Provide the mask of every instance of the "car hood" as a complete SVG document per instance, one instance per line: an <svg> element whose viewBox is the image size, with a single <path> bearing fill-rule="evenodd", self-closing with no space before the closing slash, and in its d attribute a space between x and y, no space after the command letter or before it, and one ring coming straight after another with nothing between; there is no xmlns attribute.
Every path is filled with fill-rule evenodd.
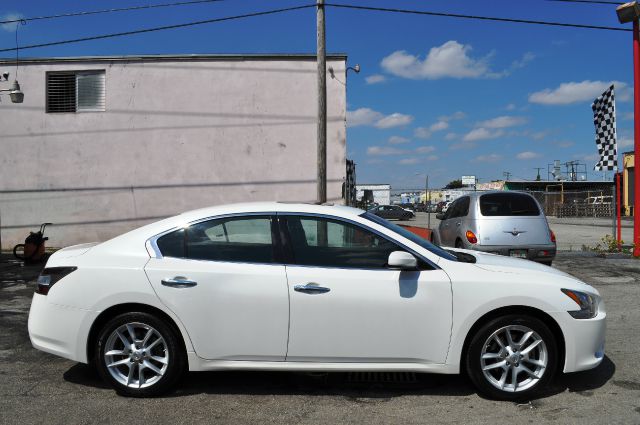
<svg viewBox="0 0 640 425"><path fill-rule="evenodd" d="M549 275L561 276L585 284L571 275L552 267L528 260L500 255L481 252L472 250L454 249L456 251L471 255L476 258L475 266L484 270L495 272L519 274L524 274L539 273Z"/></svg>

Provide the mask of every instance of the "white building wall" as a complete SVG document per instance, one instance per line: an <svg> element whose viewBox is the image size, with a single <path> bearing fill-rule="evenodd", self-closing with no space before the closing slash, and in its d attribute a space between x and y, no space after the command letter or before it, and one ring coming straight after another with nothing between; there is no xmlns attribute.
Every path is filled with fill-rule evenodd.
<svg viewBox="0 0 640 425"><path fill-rule="evenodd" d="M386 205L390 204L391 200L391 186L387 184L377 184L375 185L356 185L356 200L361 201L364 195L364 190L371 190L374 198L374 202L380 205Z"/></svg>
<svg viewBox="0 0 640 425"><path fill-rule="evenodd" d="M75 59L20 61L19 80L26 97L23 104L11 104L7 96L2 96L0 106L0 216L2 247L6 249L23 240L27 233L45 221L55 223L48 231L51 247L91 241L102 241L151 221L187 210L218 204L261 200L314 201L316 194L316 56L269 57L265 56L194 57ZM47 71L75 71L104 69L106 73L106 112L45 114L45 75ZM345 176L346 134L345 56L335 56L327 59L337 78L327 77L328 136L327 151L328 201L340 202L342 182ZM14 70L0 61L0 70Z"/></svg>

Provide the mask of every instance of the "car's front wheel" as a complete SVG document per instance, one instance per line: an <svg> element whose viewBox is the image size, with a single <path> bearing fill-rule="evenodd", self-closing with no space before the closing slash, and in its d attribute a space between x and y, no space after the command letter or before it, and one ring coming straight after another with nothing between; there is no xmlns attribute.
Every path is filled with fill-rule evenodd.
<svg viewBox="0 0 640 425"><path fill-rule="evenodd" d="M169 390L184 373L186 362L182 347L174 330L164 321L153 315L143 312L132 312L118 315L105 324L98 336L95 362L100 375L121 395L140 397L154 396L162 394Z"/></svg>
<svg viewBox="0 0 640 425"><path fill-rule="evenodd" d="M491 398L505 400L520 400L529 398L545 388L553 377L556 370L558 353L555 338L547 326L537 318L524 315L507 315L492 320L482 326L472 339L467 352L466 367L469 377L480 392Z"/></svg>

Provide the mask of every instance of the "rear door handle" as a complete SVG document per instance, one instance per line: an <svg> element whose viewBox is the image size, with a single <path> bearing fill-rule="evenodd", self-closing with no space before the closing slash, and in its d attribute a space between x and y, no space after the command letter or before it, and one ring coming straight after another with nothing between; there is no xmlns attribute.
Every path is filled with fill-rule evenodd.
<svg viewBox="0 0 640 425"><path fill-rule="evenodd" d="M295 285L293 289L297 292L301 292L311 294L319 294L326 293L330 291L330 288L320 286L315 283L308 283L305 285Z"/></svg>
<svg viewBox="0 0 640 425"><path fill-rule="evenodd" d="M162 285L170 287L179 288L188 288L196 286L197 282L186 278L181 276L177 276L173 278L168 278L161 280Z"/></svg>
<svg viewBox="0 0 640 425"><path fill-rule="evenodd" d="M460 226L461 224L461 222L457 222L456 225L456 226Z"/></svg>

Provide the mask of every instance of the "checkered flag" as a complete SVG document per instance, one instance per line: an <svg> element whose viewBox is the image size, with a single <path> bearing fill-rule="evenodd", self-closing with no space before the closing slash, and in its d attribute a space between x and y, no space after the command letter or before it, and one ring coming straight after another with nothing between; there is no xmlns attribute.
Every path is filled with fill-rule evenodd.
<svg viewBox="0 0 640 425"><path fill-rule="evenodd" d="M615 117L614 85L611 85L600 97L596 98L591 106L594 114L595 136L598 151L600 158L599 162L595 165L594 170L607 171L617 171L617 147Z"/></svg>

